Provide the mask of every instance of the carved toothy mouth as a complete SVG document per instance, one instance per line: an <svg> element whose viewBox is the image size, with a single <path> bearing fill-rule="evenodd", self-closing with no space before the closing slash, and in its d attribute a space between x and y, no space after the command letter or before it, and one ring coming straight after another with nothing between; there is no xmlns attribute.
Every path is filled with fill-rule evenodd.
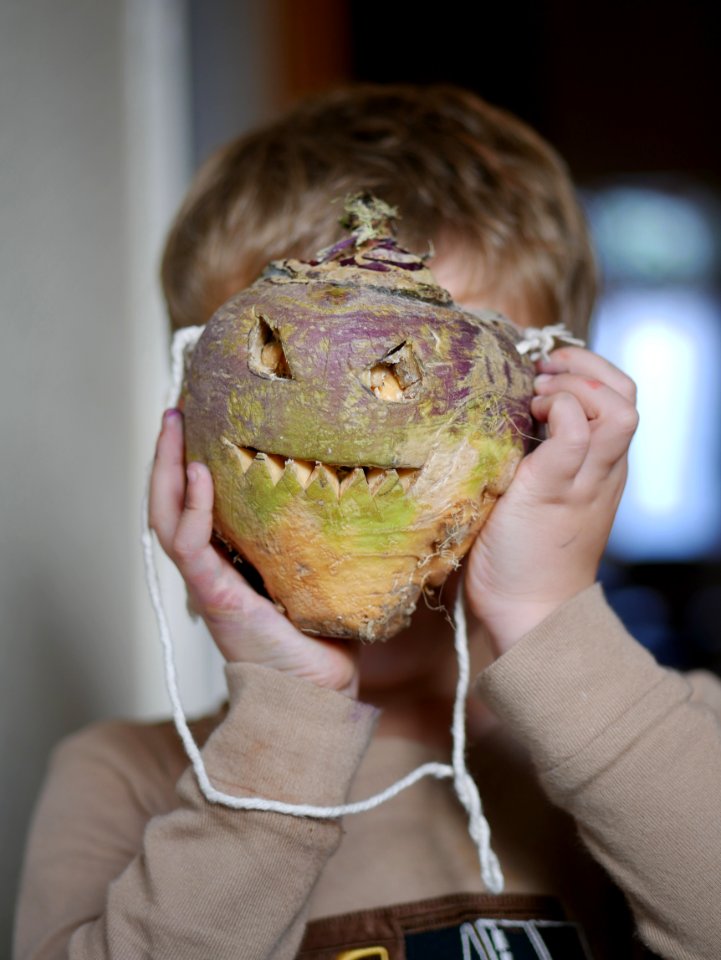
<svg viewBox="0 0 721 960"><path fill-rule="evenodd" d="M244 474L255 464L264 466L272 485L276 486L290 470L305 491L316 482L334 491L340 499L352 488L359 484L365 484L371 496L384 495L398 484L406 494L422 472L422 468L382 468L375 466L349 466L287 457L238 445L223 437L223 445L231 450Z"/></svg>

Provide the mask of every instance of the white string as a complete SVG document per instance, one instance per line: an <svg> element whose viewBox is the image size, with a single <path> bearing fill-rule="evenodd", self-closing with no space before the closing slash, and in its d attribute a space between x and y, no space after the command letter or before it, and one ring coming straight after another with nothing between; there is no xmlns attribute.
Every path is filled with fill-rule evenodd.
<svg viewBox="0 0 721 960"><path fill-rule="evenodd" d="M522 339L516 343L516 348L521 355L528 354L529 358L534 362L541 359L548 360L550 352L559 344L565 344L583 347L586 343L579 338L575 338L563 323L539 328L530 327L523 330L524 335Z"/></svg>
<svg viewBox="0 0 721 960"><path fill-rule="evenodd" d="M204 329L203 325L182 328L176 331L173 337L171 347L171 383L169 388L166 406L173 407L177 405L182 389L186 366L194 348Z"/></svg>
<svg viewBox="0 0 721 960"><path fill-rule="evenodd" d="M460 801L467 811L469 818L469 834L478 848L483 882L491 892L502 893L504 885L504 880L499 861L490 846L490 827L482 811L482 806L477 786L467 769L465 760L466 738L465 713L468 688L470 677L470 663L464 602L463 582L460 578L454 608L455 645L458 667L458 677L453 715L453 745L452 758L455 790Z"/></svg>
<svg viewBox="0 0 721 960"><path fill-rule="evenodd" d="M462 587L458 591L454 610L455 630L455 645L459 670L453 714L453 738L452 765L433 762L423 764L381 792L361 801L337 806L322 806L287 803L259 797L239 797L219 791L210 781L199 748L190 731L181 702L172 639L161 593L148 517L149 479L142 506L143 516L142 542L146 579L163 649L165 678L175 725L195 773L200 789L208 801L234 809L256 810L309 818L334 818L368 811L391 799L426 776L442 779L453 778L456 792L469 817L469 834L478 848L482 879L487 889L494 893L502 893L504 881L498 860L490 846L490 828L483 814L478 790L466 767L465 758L465 706L470 674L467 634ZM202 327L183 328L175 334L172 346L172 380L168 405L176 405L181 390L186 359L202 332Z"/></svg>

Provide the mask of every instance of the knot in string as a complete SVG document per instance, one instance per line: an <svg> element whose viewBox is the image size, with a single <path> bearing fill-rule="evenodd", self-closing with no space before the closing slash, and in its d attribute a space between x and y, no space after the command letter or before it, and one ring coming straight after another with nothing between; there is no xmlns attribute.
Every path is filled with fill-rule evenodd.
<svg viewBox="0 0 721 960"><path fill-rule="evenodd" d="M516 349L522 355L528 354L530 360L537 361L541 359L548 360L550 352L559 345L585 346L585 341L573 336L563 323L539 328L529 327L524 329L522 339L516 343Z"/></svg>

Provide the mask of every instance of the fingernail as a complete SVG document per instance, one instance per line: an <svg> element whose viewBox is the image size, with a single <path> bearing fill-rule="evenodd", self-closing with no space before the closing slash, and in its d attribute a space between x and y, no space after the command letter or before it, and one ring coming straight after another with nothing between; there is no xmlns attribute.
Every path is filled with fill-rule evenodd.
<svg viewBox="0 0 721 960"><path fill-rule="evenodd" d="M552 380L552 374L539 374L539 375L535 377L534 382L534 386L539 386Z"/></svg>
<svg viewBox="0 0 721 960"><path fill-rule="evenodd" d="M186 472L187 478L189 483L191 484L196 482L198 478L198 465L194 462L192 462L187 465Z"/></svg>
<svg viewBox="0 0 721 960"><path fill-rule="evenodd" d="M180 411L176 408L169 408L164 411L163 416L163 425L164 425L180 417Z"/></svg>

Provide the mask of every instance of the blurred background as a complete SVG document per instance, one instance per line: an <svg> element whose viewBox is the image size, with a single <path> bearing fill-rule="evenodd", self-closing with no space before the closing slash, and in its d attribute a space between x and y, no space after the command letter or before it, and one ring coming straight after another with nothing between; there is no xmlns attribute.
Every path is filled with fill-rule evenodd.
<svg viewBox="0 0 721 960"><path fill-rule="evenodd" d="M642 424L632 450L631 476L601 575L610 599L629 627L663 662L682 668L721 669L721 289L721 139L718 135L719 6L688 0L684 5L611 0L603 4L529 1L470 7L448 0L428 16L406 5L379 7L351 0L1 0L0 5L0 148L2 345L0 349L0 488L2 516L0 564L0 771L0 943L9 943L13 905L25 833L50 750L60 737L88 722L113 715L147 718L168 714L160 652L143 577L139 539L142 490L167 387L167 337L156 277L163 235L195 167L214 147L311 92L352 80L459 83L528 120L564 155L584 197L604 272L604 289L593 327L593 345L638 381ZM162 564L163 588L171 615L187 712L205 711L222 697L220 667L199 627L188 620L178 579Z"/></svg>

